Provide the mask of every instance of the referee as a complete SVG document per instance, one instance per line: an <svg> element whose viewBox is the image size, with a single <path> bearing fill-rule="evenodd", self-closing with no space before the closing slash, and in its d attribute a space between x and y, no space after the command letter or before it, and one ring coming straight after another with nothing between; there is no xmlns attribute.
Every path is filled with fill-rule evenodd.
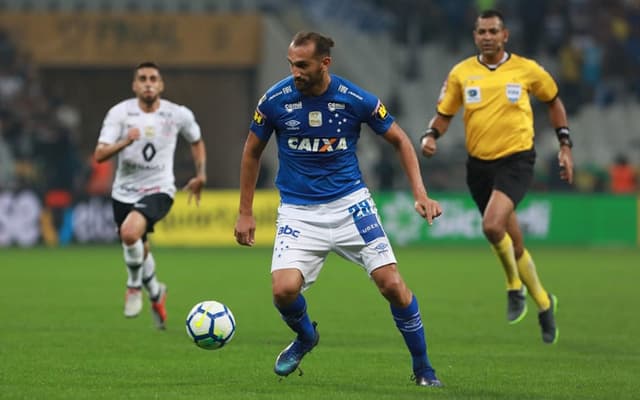
<svg viewBox="0 0 640 400"><path fill-rule="evenodd" d="M437 149L437 140L446 132L452 118L460 108L464 107L465 142L468 155L466 180L471 194L482 215L483 232L502 264L506 277L507 301L507 319L510 324L516 324L525 317L527 310L525 298L527 291L536 302L543 342L553 344L559 339L555 319L558 301L556 296L545 290L538 276L532 257L524 246L522 232L518 223L515 209L526 193L532 182L535 158L533 118L529 94L548 105L550 120L556 131L559 144L558 160L561 178L569 183L573 181L572 145L565 108L558 95L558 87L550 74L534 61L506 51L505 46L509 38L502 14L495 10L481 12L476 21L473 36L480 54L465 59L452 68L443 86L438 102L436 113L421 139L422 154L427 157L433 156Z"/></svg>

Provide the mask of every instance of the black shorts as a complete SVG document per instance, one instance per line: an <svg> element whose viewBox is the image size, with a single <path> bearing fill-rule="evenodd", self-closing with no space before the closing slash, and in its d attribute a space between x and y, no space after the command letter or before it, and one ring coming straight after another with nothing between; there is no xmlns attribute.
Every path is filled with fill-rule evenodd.
<svg viewBox="0 0 640 400"><path fill-rule="evenodd" d="M119 231L122 224L129 213L133 210L140 212L147 219L147 229L142 239L146 242L146 233L150 233L154 231L154 227L155 223L165 217L171 209L174 200L168 195L164 193L156 193L142 198L135 203L125 203L112 199L114 219Z"/></svg>
<svg viewBox="0 0 640 400"><path fill-rule="evenodd" d="M532 182L536 155L534 148L494 160L483 160L469 156L466 166L467 172L467 184L473 199L483 215L493 190L501 191L511 199L515 208L524 197Z"/></svg>

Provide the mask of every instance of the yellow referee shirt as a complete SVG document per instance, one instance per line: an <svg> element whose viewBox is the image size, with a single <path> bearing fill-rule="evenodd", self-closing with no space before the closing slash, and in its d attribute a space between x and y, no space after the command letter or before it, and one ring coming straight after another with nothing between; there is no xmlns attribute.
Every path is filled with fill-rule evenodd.
<svg viewBox="0 0 640 400"><path fill-rule="evenodd" d="M531 149L533 145L533 118L529 95L530 93L542 102L549 102L555 99L558 93L557 85L549 73L534 61L514 54L509 54L508 59L494 69L482 64L476 56L464 60L452 68L443 86L437 106L437 112L445 116L452 116L464 105L464 121L466 136L466 147L469 154L474 157L487 160L501 158L517 152Z"/></svg>

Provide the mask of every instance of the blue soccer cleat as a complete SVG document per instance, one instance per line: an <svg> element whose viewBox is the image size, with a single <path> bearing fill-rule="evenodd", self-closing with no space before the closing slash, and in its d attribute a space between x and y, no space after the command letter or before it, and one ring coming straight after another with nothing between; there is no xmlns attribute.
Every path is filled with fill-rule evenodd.
<svg viewBox="0 0 640 400"><path fill-rule="evenodd" d="M436 377L434 368L426 368L419 371L415 371L413 377L412 375L412 380L415 381L416 385L426 387L442 387L443 385L441 381Z"/></svg>
<svg viewBox="0 0 640 400"><path fill-rule="evenodd" d="M297 338L279 354L276 360L274 370L277 375L286 377L297 369L303 357L313 349L319 343L319 334L316 328L317 323L313 321L313 325L315 332L315 336L314 340L310 342L302 341Z"/></svg>

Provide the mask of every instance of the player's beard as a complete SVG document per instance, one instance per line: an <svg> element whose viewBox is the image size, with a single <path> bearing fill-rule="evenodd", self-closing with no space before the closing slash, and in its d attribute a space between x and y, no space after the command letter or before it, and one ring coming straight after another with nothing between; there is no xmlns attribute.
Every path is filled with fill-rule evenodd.
<svg viewBox="0 0 640 400"><path fill-rule="evenodd" d="M306 95L312 94L312 90L316 85L321 85L322 81L322 71L318 71L317 73L310 74L306 77L302 77L294 78L294 84L297 90Z"/></svg>
<svg viewBox="0 0 640 400"><path fill-rule="evenodd" d="M143 95L140 99L146 106L151 107L155 104L159 97L157 94L152 94L154 95Z"/></svg>

